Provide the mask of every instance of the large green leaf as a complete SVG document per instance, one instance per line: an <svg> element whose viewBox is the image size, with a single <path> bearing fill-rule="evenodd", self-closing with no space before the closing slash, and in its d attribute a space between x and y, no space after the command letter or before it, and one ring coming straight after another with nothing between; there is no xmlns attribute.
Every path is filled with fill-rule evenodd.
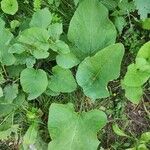
<svg viewBox="0 0 150 150"><path fill-rule="evenodd" d="M139 14L141 19L146 19L147 18L149 13L150 13L150 1L148 0L135 0L135 4L138 10L138 14Z"/></svg>
<svg viewBox="0 0 150 150"><path fill-rule="evenodd" d="M108 93L107 86L108 82L119 77L120 73L120 69L122 58L124 54L124 48L122 44L118 43L119 44L114 44L105 48L97 53L92 57L88 57L79 65L76 76L78 84L82 87L85 94L87 96L93 99L102 98L108 97L109 95L109 91Z"/></svg>
<svg viewBox="0 0 150 150"><path fill-rule="evenodd" d="M36 70L32 68L28 68L24 69L21 73L20 80L22 87L24 91L25 92L29 94L28 99L29 100L35 99L36 98L41 95L45 90L46 92L46 90L48 83L47 75L46 75L45 71L44 71L40 69Z"/></svg>
<svg viewBox="0 0 150 150"><path fill-rule="evenodd" d="M136 65L139 71L140 70L142 73L143 71L143 75L145 73L149 74L149 78L150 76L150 41L146 43L140 48L140 49L137 55L136 60Z"/></svg>
<svg viewBox="0 0 150 150"><path fill-rule="evenodd" d="M45 29L40 28L36 27L32 27L32 28L27 29L22 32L19 37L18 40L20 42L28 45L28 50L34 57L38 59L47 58L49 55L48 51L49 47L49 45L48 40L50 36L49 35L47 30Z"/></svg>
<svg viewBox="0 0 150 150"><path fill-rule="evenodd" d="M108 12L107 8L97 0L83 0L79 5L70 23L68 34L68 37L72 44L78 48L74 50L74 52L75 54L80 57L82 54L84 59L86 57L94 54L98 51L102 49L111 44L115 43L116 35L116 30L114 26L108 17Z"/></svg>
<svg viewBox="0 0 150 150"><path fill-rule="evenodd" d="M76 113L74 110L73 105L69 103L69 104L66 105L53 103L50 108L49 111L48 129L52 140L49 145L48 150L66 150L67 147L67 150L97 150L99 143L98 139L97 138L97 132L104 127L107 121L107 118L105 113L99 110L92 110L88 112Z"/></svg>
<svg viewBox="0 0 150 150"><path fill-rule="evenodd" d="M143 85L148 79L149 77L149 73L140 71L136 66L136 64L132 64L128 66L128 69L126 75L124 79L124 82L123 83L128 86L134 87L138 87Z"/></svg>
<svg viewBox="0 0 150 150"><path fill-rule="evenodd" d="M126 74L122 82L122 86L124 90L125 88L125 96L133 103L138 104L140 101L142 97L143 93L143 89L142 87L145 82L150 78L150 42L147 42L141 47L137 55L135 64L132 64L128 66L128 69Z"/></svg>
<svg viewBox="0 0 150 150"><path fill-rule="evenodd" d="M143 94L143 90L141 86L137 87L128 86L126 85L122 82L122 88L125 89L125 95L132 103L137 104L140 102Z"/></svg>
<svg viewBox="0 0 150 150"><path fill-rule="evenodd" d="M146 43L140 48L140 49L137 55L137 58L144 58L149 64L150 66L150 41Z"/></svg>
<svg viewBox="0 0 150 150"><path fill-rule="evenodd" d="M147 18L141 21L142 28L148 30L150 30L150 17L148 18Z"/></svg>
<svg viewBox="0 0 150 150"><path fill-rule="evenodd" d="M141 57L137 57L136 60L136 65L137 69L141 71L141 72L145 72L146 74L146 72L150 74L150 63L148 62L149 61Z"/></svg>
<svg viewBox="0 0 150 150"><path fill-rule="evenodd" d="M71 71L68 69L64 69L58 66L56 66L52 68L52 74L54 75L50 76L49 85L48 87L53 91L57 93L61 92L65 93L69 92L73 92L77 87L76 83Z"/></svg>
<svg viewBox="0 0 150 150"><path fill-rule="evenodd" d="M33 15L31 20L30 25L32 27L36 27L45 28L45 29L50 25L52 18L52 16L49 10L47 9L49 8L44 8L44 9L36 11Z"/></svg>
<svg viewBox="0 0 150 150"><path fill-rule="evenodd" d="M0 19L1 23L0 24L0 36L4 38L1 38L0 43L0 62L4 65L12 65L15 61L15 56L14 58L13 54L8 53L9 45L10 41L13 39L13 35L11 34L9 30L5 29L4 25L6 24Z"/></svg>
<svg viewBox="0 0 150 150"><path fill-rule="evenodd" d="M18 4L17 0L2 0L1 3L1 7L4 13L8 14L13 15L18 11Z"/></svg>

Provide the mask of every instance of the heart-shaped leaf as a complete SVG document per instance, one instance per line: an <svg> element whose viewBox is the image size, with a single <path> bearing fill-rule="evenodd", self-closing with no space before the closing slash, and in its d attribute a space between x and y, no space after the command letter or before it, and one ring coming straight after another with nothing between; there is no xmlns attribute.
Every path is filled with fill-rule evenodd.
<svg viewBox="0 0 150 150"><path fill-rule="evenodd" d="M97 150L99 143L98 139L97 138L97 132L105 126L107 121L107 117L105 113L99 110L92 110L88 112L77 113L74 111L73 104L70 104L70 103L66 105L53 103L50 108L49 111L48 129L52 140L49 145L48 150L66 150L67 147L67 150Z"/></svg>
<svg viewBox="0 0 150 150"><path fill-rule="evenodd" d="M45 71L44 71L40 69L36 70L33 68L28 68L24 69L21 73L20 79L21 85L23 89L23 91L29 94L28 99L29 100L35 99L36 98L41 95L45 90L46 92L46 90L48 83L47 75L46 75Z"/></svg>
<svg viewBox="0 0 150 150"><path fill-rule="evenodd" d="M121 62L124 54L124 48L122 44L118 43L107 47L97 53L92 57L88 57L80 64L78 68L76 77L78 84L82 87L85 94L87 96L93 99L102 98L108 97L109 95L109 91L108 93L107 86L108 82L119 77L120 71Z"/></svg>
<svg viewBox="0 0 150 150"><path fill-rule="evenodd" d="M108 11L106 7L97 0L84 0L80 2L80 3L70 23L68 34L68 38L72 43L73 45L77 47L77 49L74 49L74 53L79 57L81 57L82 54L83 56L83 58L82 59L90 55L92 55L109 45L115 43L116 35L116 30L112 22L109 20L108 15Z"/></svg>
<svg viewBox="0 0 150 150"><path fill-rule="evenodd" d="M125 95L132 103L137 104L139 103L142 97L143 93L143 89L142 87L145 82L150 78L150 42L147 42L141 47L138 53L136 58L136 62L128 66L128 69L126 74L122 82L122 86L124 90L125 88Z"/></svg>
<svg viewBox="0 0 150 150"><path fill-rule="evenodd" d="M54 75L50 76L49 85L48 87L53 91L57 93L61 92L65 93L69 92L73 92L77 87L77 85L71 71L68 69L64 69L58 66L56 66L52 68L52 72L53 74Z"/></svg>
<svg viewBox="0 0 150 150"><path fill-rule="evenodd" d="M68 53L66 54L61 54L56 57L56 61L59 66L63 68L67 68L65 69L71 68L79 64L80 62L80 60L72 53Z"/></svg>

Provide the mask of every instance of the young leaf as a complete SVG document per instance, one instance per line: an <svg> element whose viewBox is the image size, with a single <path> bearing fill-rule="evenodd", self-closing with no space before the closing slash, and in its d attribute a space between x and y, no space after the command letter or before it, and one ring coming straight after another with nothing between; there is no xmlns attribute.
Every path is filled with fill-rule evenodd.
<svg viewBox="0 0 150 150"><path fill-rule="evenodd" d="M77 6L80 0L74 0L74 4Z"/></svg>
<svg viewBox="0 0 150 150"><path fill-rule="evenodd" d="M29 100L35 99L39 96L45 91L46 91L47 85L48 85L48 81L47 77L46 72L40 69L36 70L32 68L28 68L24 69L21 73L20 79L21 85L23 89L23 91L29 94L28 99Z"/></svg>
<svg viewBox="0 0 150 150"><path fill-rule="evenodd" d="M12 30L13 30L18 27L19 27L20 23L18 20L13 20L10 22L10 26Z"/></svg>
<svg viewBox="0 0 150 150"><path fill-rule="evenodd" d="M4 29L5 27L5 23L1 18L0 16L0 25L1 29Z"/></svg>
<svg viewBox="0 0 150 150"><path fill-rule="evenodd" d="M146 18L145 20L142 20L142 27L143 29L150 30L150 18Z"/></svg>
<svg viewBox="0 0 150 150"><path fill-rule="evenodd" d="M70 52L69 46L63 41L59 40L58 40L54 43L50 44L50 47L52 50L61 54L66 54Z"/></svg>
<svg viewBox="0 0 150 150"><path fill-rule="evenodd" d="M26 64L28 58L31 57L30 53L24 52L20 54L14 54L14 55L16 59L15 63L13 64L16 65L22 65ZM33 56L32 55L32 57L33 57Z"/></svg>
<svg viewBox="0 0 150 150"><path fill-rule="evenodd" d="M28 49L34 57L38 59L47 58L49 55L48 51L49 47L48 38L49 40L49 35L47 30L45 29L40 28L36 27L32 27L32 28L27 29L22 32L19 36L18 41L20 42L28 45Z"/></svg>
<svg viewBox="0 0 150 150"><path fill-rule="evenodd" d="M19 134L17 133L18 131L19 126L17 125L12 125L11 128L8 129L3 131L0 131L0 139L3 140L8 140L8 139L11 135L13 132L15 135ZM17 137L18 136L16 136L16 137ZM17 140L17 139L16 138L16 140Z"/></svg>
<svg viewBox="0 0 150 150"><path fill-rule="evenodd" d="M0 43L0 61L3 65L7 65L8 66L14 64L15 60L15 56L14 58L13 54L8 53L9 45L10 41L13 39L13 35L8 31L10 30L6 30L4 27L5 23L0 19L0 21L3 23L0 23L0 36L4 38L1 38Z"/></svg>
<svg viewBox="0 0 150 150"><path fill-rule="evenodd" d="M61 0L48 0L48 3L51 4L55 3L56 7L59 7Z"/></svg>
<svg viewBox="0 0 150 150"><path fill-rule="evenodd" d="M24 150L27 150L32 148L30 147L35 147L36 140L38 135L38 124L35 122L33 123L32 124L28 129L23 138L23 146Z"/></svg>
<svg viewBox="0 0 150 150"><path fill-rule="evenodd" d="M150 142L150 132L146 132L142 134L140 139L140 143L146 143Z"/></svg>
<svg viewBox="0 0 150 150"><path fill-rule="evenodd" d="M35 0L33 1L34 11L40 10L42 4L42 0Z"/></svg>
<svg viewBox="0 0 150 150"><path fill-rule="evenodd" d="M16 108L18 108L22 106L23 104L24 102L25 104L25 94L24 93L20 91L20 92L17 97L13 100L13 104L17 105L16 106Z"/></svg>
<svg viewBox="0 0 150 150"><path fill-rule="evenodd" d="M15 108L12 104L2 103L0 103L0 117L3 117L13 112Z"/></svg>
<svg viewBox="0 0 150 150"><path fill-rule="evenodd" d="M53 4L54 0L48 0L49 5L50 4Z"/></svg>
<svg viewBox="0 0 150 150"><path fill-rule="evenodd" d="M36 62L36 59L32 56L28 57L26 60L26 64L27 68L32 68Z"/></svg>
<svg viewBox="0 0 150 150"><path fill-rule="evenodd" d="M119 15L123 15L121 16L126 15L127 15L131 12L134 12L136 8L134 4L134 1L124 0L119 0L118 6L120 10L119 11Z"/></svg>
<svg viewBox="0 0 150 150"><path fill-rule="evenodd" d="M68 34L68 38L78 49L78 51L75 49L74 53L78 56L80 56L82 52L83 58L84 58L90 55L92 55L109 45L115 43L116 35L116 30L114 26L108 17L108 11L106 7L97 0L84 0L80 2L80 3L70 23Z"/></svg>
<svg viewBox="0 0 150 150"><path fill-rule="evenodd" d="M49 96L57 96L61 93L59 92L55 92L50 89L51 87L51 85L49 83L47 89L45 92L46 95Z"/></svg>
<svg viewBox="0 0 150 150"><path fill-rule="evenodd" d="M50 24L52 19L52 16L49 10L47 9L49 8L46 8L39 10L34 13L31 20L30 25L30 27L37 27L46 29Z"/></svg>
<svg viewBox="0 0 150 150"><path fill-rule="evenodd" d="M4 13L8 14L13 15L18 11L18 4L17 0L2 0L1 3L1 9L2 9Z"/></svg>
<svg viewBox="0 0 150 150"><path fill-rule="evenodd" d="M66 146L68 150L95 150L98 148L99 142L97 138L97 132L105 126L107 121L107 117L105 113L99 110L92 110L88 112L82 112L81 114L74 112L73 104L70 103L66 105L53 103L50 108L49 111L48 129L52 140L49 144L48 150L66 150Z"/></svg>
<svg viewBox="0 0 150 150"><path fill-rule="evenodd" d="M8 52L11 53L21 54L22 53L25 51L25 46L24 46L21 44L16 43L14 44L9 48Z"/></svg>
<svg viewBox="0 0 150 150"><path fill-rule="evenodd" d="M1 86L0 89L0 97L3 97L3 90Z"/></svg>
<svg viewBox="0 0 150 150"><path fill-rule="evenodd" d="M126 19L125 21L124 17L116 16L118 17L115 17L114 23L116 27L119 32L119 34L121 34L123 29L124 28L126 24Z"/></svg>
<svg viewBox="0 0 150 150"><path fill-rule="evenodd" d="M48 31L50 36L52 39L57 40L59 39L61 34L62 34L63 30L63 28L62 23L56 23L54 24L53 24L48 27Z"/></svg>
<svg viewBox="0 0 150 150"><path fill-rule="evenodd" d="M53 75L51 76L50 77L49 84L49 88L53 91L57 93L62 92L62 93L73 92L75 89L76 91L77 85L71 71L67 69L64 69L58 66L56 66L52 68Z"/></svg>
<svg viewBox="0 0 150 150"><path fill-rule="evenodd" d="M139 146L138 144L137 150L149 150L145 144L140 144Z"/></svg>
<svg viewBox="0 0 150 150"><path fill-rule="evenodd" d="M118 5L118 0L117 1L115 0L116 1L112 0L100 0L100 2L106 6L109 10L114 10Z"/></svg>
<svg viewBox="0 0 150 150"><path fill-rule="evenodd" d="M122 88L125 89L125 95L132 103L137 104L139 103L141 99L143 94L143 90L141 86L137 87L128 86L126 85L122 82Z"/></svg>
<svg viewBox="0 0 150 150"><path fill-rule="evenodd" d="M18 91L18 84L14 84L10 85L6 85L4 89L5 102L6 100L8 103L12 103L13 100L17 97Z"/></svg>
<svg viewBox="0 0 150 150"><path fill-rule="evenodd" d="M79 66L77 71L76 78L78 83L83 89L85 95L93 99L94 100L100 98L104 98L109 96L109 91L108 93L107 86L108 82L119 77L120 71L121 62L124 54L124 48L122 44L118 43L119 44L114 44L105 48L97 53L92 57L87 57Z"/></svg>
<svg viewBox="0 0 150 150"><path fill-rule="evenodd" d="M72 53L69 53L65 54L61 54L56 56L56 61L59 66L63 68L68 69L73 67L79 64L80 62L80 60Z"/></svg>
<svg viewBox="0 0 150 150"><path fill-rule="evenodd" d="M128 135L124 133L125 132L121 130L117 124L115 124L111 127L113 127L113 130L117 135L122 136L128 137Z"/></svg>
<svg viewBox="0 0 150 150"><path fill-rule="evenodd" d="M132 147L134 148L129 148L125 150L137 150L136 147Z"/></svg>
<svg viewBox="0 0 150 150"><path fill-rule="evenodd" d="M0 71L0 85L4 83L5 83L6 79L5 81L4 76L0 68L1 73Z"/></svg>

